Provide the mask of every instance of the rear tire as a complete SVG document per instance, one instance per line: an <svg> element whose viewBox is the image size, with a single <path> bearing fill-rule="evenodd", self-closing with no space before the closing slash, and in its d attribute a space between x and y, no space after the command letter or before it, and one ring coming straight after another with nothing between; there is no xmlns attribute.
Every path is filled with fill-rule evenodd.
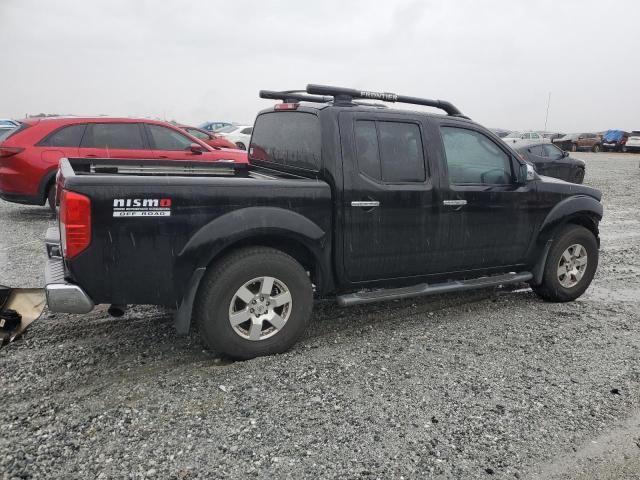
<svg viewBox="0 0 640 480"><path fill-rule="evenodd" d="M599 153L601 149L600 145L598 144L597 144L592 147L592 151L595 153Z"/></svg>
<svg viewBox="0 0 640 480"><path fill-rule="evenodd" d="M593 233L584 227L573 224L569 224L562 227L554 239L546 261L541 285L532 285L533 291L544 300L552 302L567 302L572 301L581 296L589 286L595 274L597 268L599 255L597 241Z"/></svg>
<svg viewBox="0 0 640 480"><path fill-rule="evenodd" d="M204 344L211 349L236 359L247 359L284 352L294 345L307 328L313 305L313 291L311 282L304 268L295 259L279 250L263 247L253 247L240 250L226 257L208 269L199 289L194 306L194 321Z"/></svg>

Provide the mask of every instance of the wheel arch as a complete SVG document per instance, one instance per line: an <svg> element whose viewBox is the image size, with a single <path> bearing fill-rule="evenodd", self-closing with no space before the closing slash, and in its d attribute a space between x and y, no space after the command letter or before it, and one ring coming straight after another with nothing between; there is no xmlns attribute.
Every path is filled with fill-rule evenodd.
<svg viewBox="0 0 640 480"><path fill-rule="evenodd" d="M549 213L543 222L539 231L539 237L545 240L552 237L554 231L560 226L571 223L583 226L592 232L599 242L599 230L598 226L603 214L603 206L599 201L592 197L585 195L577 195L568 198L558 203Z"/></svg>
<svg viewBox="0 0 640 480"><path fill-rule="evenodd" d="M40 181L38 192L38 200L40 205L44 205L47 200L47 194L50 187L55 185L56 176L58 169L56 166L55 168L51 169L45 173Z"/></svg>
<svg viewBox="0 0 640 480"><path fill-rule="evenodd" d="M538 233L530 262L533 266L532 271L534 278L533 285L541 282L543 269L556 232L565 225L572 224L583 226L593 233L599 249L600 244L599 231L599 223L603 214L603 208L601 203L592 197L582 195L568 198L557 204L546 217Z"/></svg>
<svg viewBox="0 0 640 480"><path fill-rule="evenodd" d="M176 318L176 326L180 334L188 332L191 316L192 305L204 273L219 260L242 248L262 246L277 249L291 256L308 270L318 293L322 294L333 289L334 284L330 265L330 232L326 232L314 222L298 213L275 207L252 207L228 213L212 221L196 232L178 255L175 263L173 283L179 291L177 297L181 299Z"/></svg>

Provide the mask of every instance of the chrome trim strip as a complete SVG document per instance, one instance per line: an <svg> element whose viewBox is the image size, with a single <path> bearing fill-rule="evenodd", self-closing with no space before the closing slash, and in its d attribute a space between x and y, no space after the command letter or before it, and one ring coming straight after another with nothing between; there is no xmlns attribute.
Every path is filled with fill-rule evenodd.
<svg viewBox="0 0 640 480"><path fill-rule="evenodd" d="M357 207L377 207L381 204L380 203L379 201L352 201L350 206Z"/></svg>
<svg viewBox="0 0 640 480"><path fill-rule="evenodd" d="M443 203L444 205L449 206L462 206L467 204L467 201L465 200L444 200Z"/></svg>

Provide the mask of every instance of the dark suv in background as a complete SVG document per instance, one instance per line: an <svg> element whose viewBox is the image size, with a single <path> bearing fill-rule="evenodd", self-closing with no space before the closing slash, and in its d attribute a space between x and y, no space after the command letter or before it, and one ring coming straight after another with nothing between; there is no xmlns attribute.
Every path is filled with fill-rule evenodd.
<svg viewBox="0 0 640 480"><path fill-rule="evenodd" d="M575 152L580 150L597 152L601 151L602 145L602 139L598 134L592 133L576 133L574 134L568 134L563 137L557 139L553 139L552 142L563 150Z"/></svg>

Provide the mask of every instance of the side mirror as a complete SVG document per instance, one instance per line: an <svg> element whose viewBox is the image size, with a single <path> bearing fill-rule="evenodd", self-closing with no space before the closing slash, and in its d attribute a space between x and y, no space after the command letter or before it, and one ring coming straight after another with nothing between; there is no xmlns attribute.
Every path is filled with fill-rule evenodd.
<svg viewBox="0 0 640 480"><path fill-rule="evenodd" d="M526 184L526 183L535 179L535 170L532 164L526 163L521 163L518 176L518 183L522 185Z"/></svg>
<svg viewBox="0 0 640 480"><path fill-rule="evenodd" d="M192 143L189 147L189 151L194 154L198 155L203 153L204 151L203 147L200 145L196 143Z"/></svg>
<svg viewBox="0 0 640 480"><path fill-rule="evenodd" d="M564 159L565 158L570 156L568 155L570 155L568 151L563 151L562 155Z"/></svg>

